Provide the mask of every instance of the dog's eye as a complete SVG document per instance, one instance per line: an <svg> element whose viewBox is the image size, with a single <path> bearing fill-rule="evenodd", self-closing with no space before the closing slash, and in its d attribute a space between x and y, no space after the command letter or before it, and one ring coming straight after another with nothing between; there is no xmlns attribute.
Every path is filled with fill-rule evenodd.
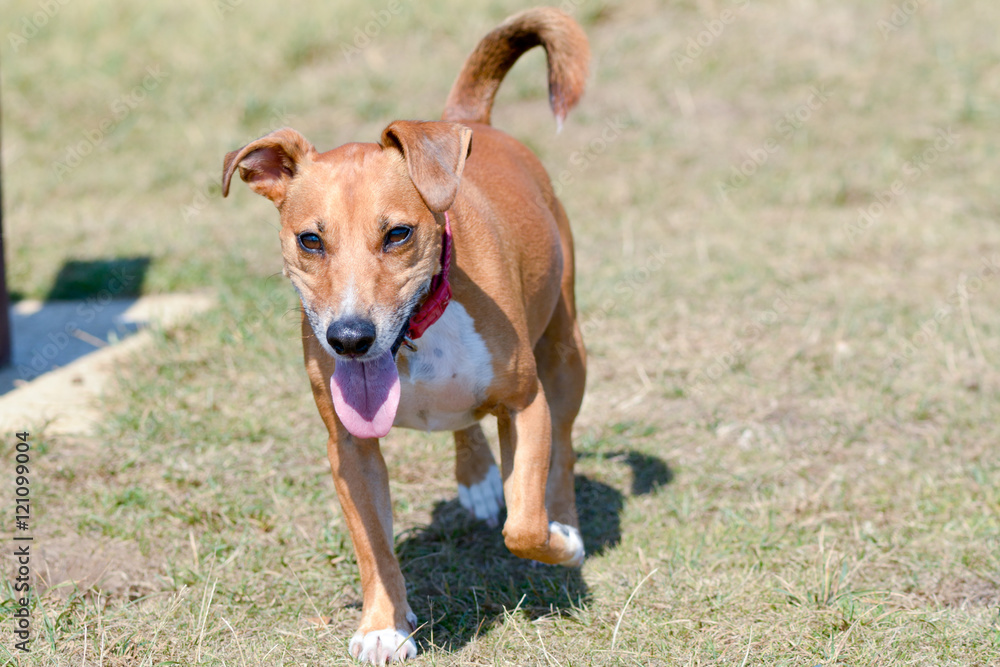
<svg viewBox="0 0 1000 667"><path fill-rule="evenodd" d="M384 248L388 249L390 247L400 245L409 239L412 234L412 227L401 225L391 228L386 234L384 241Z"/></svg>
<svg viewBox="0 0 1000 667"><path fill-rule="evenodd" d="M323 244L321 239L316 233L306 232L298 235L298 241L301 247L308 252L313 253L321 252L323 249Z"/></svg>

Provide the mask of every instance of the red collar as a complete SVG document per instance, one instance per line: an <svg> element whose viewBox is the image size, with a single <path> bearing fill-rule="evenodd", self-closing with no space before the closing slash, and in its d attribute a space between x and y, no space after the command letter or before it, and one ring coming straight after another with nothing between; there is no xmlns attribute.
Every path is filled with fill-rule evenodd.
<svg viewBox="0 0 1000 667"><path fill-rule="evenodd" d="M441 271L432 278L430 290L421 307L410 319L405 335L405 339L414 340L420 338L426 330L442 316L451 299L452 294L448 278L452 257L453 243L448 211L444 211L445 225L442 241L441 258Z"/></svg>

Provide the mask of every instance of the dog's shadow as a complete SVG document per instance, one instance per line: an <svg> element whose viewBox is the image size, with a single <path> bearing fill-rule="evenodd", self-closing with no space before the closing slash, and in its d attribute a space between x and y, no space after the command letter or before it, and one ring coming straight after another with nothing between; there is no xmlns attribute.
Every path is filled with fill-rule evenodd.
<svg viewBox="0 0 1000 667"><path fill-rule="evenodd" d="M456 499L436 504L431 524L404 534L398 545L398 555L404 576L409 585L408 596L411 606L423 625L417 637L437 647L455 651L502 621L505 614L517 610L534 619L544 616L569 614L590 602L589 590L579 570L535 564L515 557L505 547L500 530L472 520ZM618 489L578 474L575 485L581 529L588 559L614 547L621 541L620 515L625 503L625 494ZM667 465L659 459L631 451L603 457L624 461L632 470L631 495L647 494L670 482L673 476Z"/></svg>

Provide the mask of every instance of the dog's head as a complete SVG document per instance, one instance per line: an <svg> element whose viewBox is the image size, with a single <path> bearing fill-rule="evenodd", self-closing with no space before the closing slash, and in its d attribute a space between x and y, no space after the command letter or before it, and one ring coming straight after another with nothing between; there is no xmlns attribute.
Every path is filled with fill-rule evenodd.
<svg viewBox="0 0 1000 667"><path fill-rule="evenodd" d="M318 341L334 357L368 362L385 356L397 340L440 267L442 230L440 213L449 209L455 200L465 162L471 150L472 130L458 123L397 121L385 128L380 143L351 143L321 154L298 132L288 127L271 133L224 157L223 196L227 195L231 179L236 170L251 189L271 200L281 213L280 235L285 271L301 297L302 305Z"/></svg>

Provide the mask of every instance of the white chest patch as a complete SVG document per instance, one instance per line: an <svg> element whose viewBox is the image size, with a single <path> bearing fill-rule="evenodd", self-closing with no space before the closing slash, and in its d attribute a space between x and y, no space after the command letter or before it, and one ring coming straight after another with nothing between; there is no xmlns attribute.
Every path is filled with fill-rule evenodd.
<svg viewBox="0 0 1000 667"><path fill-rule="evenodd" d="M414 352L404 347L397 353L408 360L408 372L400 372L401 395L394 426L430 431L461 430L475 423L474 410L480 405L493 378L491 357L484 341L476 331L471 317L460 303L452 301L438 321L433 324L415 344L419 350Z"/></svg>

